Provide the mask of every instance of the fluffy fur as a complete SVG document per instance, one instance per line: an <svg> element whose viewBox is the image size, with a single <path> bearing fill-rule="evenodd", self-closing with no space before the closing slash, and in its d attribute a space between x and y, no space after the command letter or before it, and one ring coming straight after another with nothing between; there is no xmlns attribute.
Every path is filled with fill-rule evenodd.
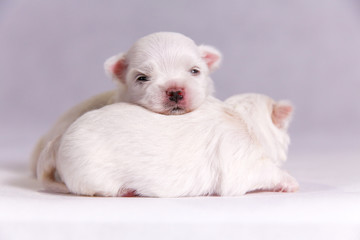
<svg viewBox="0 0 360 240"><path fill-rule="evenodd" d="M200 106L203 102L213 91L213 83L209 76L210 72L214 71L219 65L221 61L221 53L212 47L204 45L198 46L189 38L179 33L160 32L148 35L140 39L125 53L121 53L108 59L104 65L106 73L117 83L118 87L116 90L103 93L81 103L71 109L60 118L45 136L41 138L35 148L31 157L31 167L35 175L37 162L41 153L47 144L63 134L70 125L79 117L88 111L100 108L106 105L118 102L127 102L140 105L154 112L165 114L183 114L191 111Z"/></svg>
<svg viewBox="0 0 360 240"><path fill-rule="evenodd" d="M38 169L39 177L49 191L68 192L81 195L98 196L130 196L134 195L154 197L173 197L209 195L236 196L257 190L268 190L292 192L298 189L297 181L279 167L286 159L289 140L287 129L293 108L288 102L277 102L263 95L253 94L233 96L224 103L210 96L198 109L190 113L178 116L160 115L138 106L125 103L119 103L86 113L70 126L63 136L48 144L40 161ZM58 182L53 181L55 168L59 176Z"/></svg>

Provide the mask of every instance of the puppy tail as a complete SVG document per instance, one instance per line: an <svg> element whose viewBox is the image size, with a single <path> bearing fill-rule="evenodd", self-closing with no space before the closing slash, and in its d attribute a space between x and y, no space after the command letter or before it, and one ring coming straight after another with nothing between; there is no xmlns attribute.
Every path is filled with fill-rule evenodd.
<svg viewBox="0 0 360 240"><path fill-rule="evenodd" d="M64 183L60 181L57 181L56 176L56 158L58 149L60 144L61 136L58 136L55 140L48 142L43 150L40 155L37 167L37 175L38 179L42 184L46 191L54 192L59 193L70 193L70 192Z"/></svg>

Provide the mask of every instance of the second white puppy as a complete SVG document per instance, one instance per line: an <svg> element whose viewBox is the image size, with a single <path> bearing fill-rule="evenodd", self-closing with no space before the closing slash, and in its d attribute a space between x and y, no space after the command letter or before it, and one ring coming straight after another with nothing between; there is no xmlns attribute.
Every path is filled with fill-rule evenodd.
<svg viewBox="0 0 360 240"><path fill-rule="evenodd" d="M264 95L248 94L232 97L224 103L214 98L210 98L195 111L181 116L168 116L156 114L138 106L122 103L111 105L85 114L72 125L62 137L49 144L40 159L38 174L48 190L66 192L82 195L113 196L125 196L134 195L157 197L172 197L208 195L235 196L256 190L296 191L298 187L296 180L280 168L281 163L286 160L289 137L286 131L289 123L292 110L291 104L284 102L276 102ZM66 184L50 182L56 168L59 178ZM48 158L52 161L41 161ZM58 148L58 152L51 151Z"/></svg>

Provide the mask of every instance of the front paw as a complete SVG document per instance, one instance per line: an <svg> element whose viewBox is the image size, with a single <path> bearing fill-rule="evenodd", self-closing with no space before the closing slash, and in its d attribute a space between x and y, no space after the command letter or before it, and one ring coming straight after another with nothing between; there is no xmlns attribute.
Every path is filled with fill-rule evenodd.
<svg viewBox="0 0 360 240"><path fill-rule="evenodd" d="M273 191L278 192L294 192L298 191L299 187L299 185L296 179L286 172L283 172L283 176L281 178L280 182L277 184L275 186L273 190Z"/></svg>

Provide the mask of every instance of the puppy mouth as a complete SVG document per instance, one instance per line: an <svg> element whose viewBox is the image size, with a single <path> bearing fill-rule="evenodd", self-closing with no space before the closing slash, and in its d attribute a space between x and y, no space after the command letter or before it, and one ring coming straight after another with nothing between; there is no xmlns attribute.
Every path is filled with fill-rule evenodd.
<svg viewBox="0 0 360 240"><path fill-rule="evenodd" d="M186 112L186 110L178 106L175 107L170 110L170 114L175 115L177 115L182 114Z"/></svg>

